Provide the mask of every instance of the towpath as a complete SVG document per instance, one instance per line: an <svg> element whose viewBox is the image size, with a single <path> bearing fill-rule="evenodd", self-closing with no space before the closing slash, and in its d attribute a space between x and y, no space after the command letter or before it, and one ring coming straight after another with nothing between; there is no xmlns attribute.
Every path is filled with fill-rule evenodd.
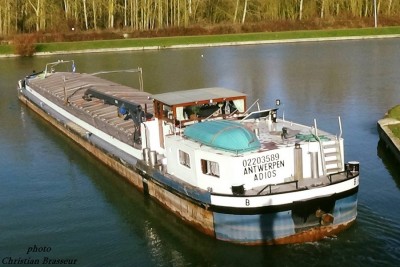
<svg viewBox="0 0 400 267"><path fill-rule="evenodd" d="M325 37L307 38L284 39L274 40L243 41L231 42L205 43L207 44L184 44L165 46L145 46L135 47L113 48L91 49L68 51L40 52L35 53L35 56L41 56L70 54L89 53L94 53L115 52L149 50L178 49L187 48L215 47L222 46L232 46L249 45L272 44L288 43L307 42L318 42L335 41L352 40L375 39L400 38L400 34L388 34L384 35L378 35L356 36ZM12 54L3 54L5 55L0 55L0 57L18 57L18 55Z"/></svg>

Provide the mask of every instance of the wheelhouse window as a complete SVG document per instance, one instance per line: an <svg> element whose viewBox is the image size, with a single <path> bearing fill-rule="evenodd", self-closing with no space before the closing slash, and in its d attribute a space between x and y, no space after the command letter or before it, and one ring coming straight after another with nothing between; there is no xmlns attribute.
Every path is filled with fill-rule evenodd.
<svg viewBox="0 0 400 267"><path fill-rule="evenodd" d="M179 150L179 158L180 164L181 164L189 168L190 168L190 158L189 154L181 150Z"/></svg>
<svg viewBox="0 0 400 267"><path fill-rule="evenodd" d="M203 159L201 161L201 165L203 174L205 174L216 177L220 177L219 166L220 165L216 162Z"/></svg>

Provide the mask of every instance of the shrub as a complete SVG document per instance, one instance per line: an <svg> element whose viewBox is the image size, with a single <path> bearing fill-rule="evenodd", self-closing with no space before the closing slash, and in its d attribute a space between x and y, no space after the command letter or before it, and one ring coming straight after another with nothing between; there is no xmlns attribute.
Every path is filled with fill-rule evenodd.
<svg viewBox="0 0 400 267"><path fill-rule="evenodd" d="M236 27L235 29L235 25L228 25L220 24L222 25L217 25L210 28L210 34L231 34L238 33L239 31Z"/></svg>
<svg viewBox="0 0 400 267"><path fill-rule="evenodd" d="M33 56L33 55L36 51L36 39L34 35L17 35L16 37L15 35L13 42L14 54L16 54L22 56Z"/></svg>

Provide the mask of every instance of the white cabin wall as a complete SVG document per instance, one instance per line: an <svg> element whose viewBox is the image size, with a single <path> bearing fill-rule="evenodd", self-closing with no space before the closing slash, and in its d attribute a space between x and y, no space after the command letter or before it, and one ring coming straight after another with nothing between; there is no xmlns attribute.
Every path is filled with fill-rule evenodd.
<svg viewBox="0 0 400 267"><path fill-rule="evenodd" d="M294 169L294 154L293 147L282 147L282 148L270 150L260 153L251 153L243 157L235 158L236 162L231 164L240 167L239 173L243 179L241 183L245 185L245 189L250 189L256 187L285 182L287 178L293 177Z"/></svg>
<svg viewBox="0 0 400 267"><path fill-rule="evenodd" d="M147 121L141 124L142 142L142 147L145 148L150 148L150 150L156 150L159 154L161 149L159 135L158 119L154 119L156 120Z"/></svg>
<svg viewBox="0 0 400 267"><path fill-rule="evenodd" d="M225 153L217 153L202 149L198 143L189 141L183 137L176 135L170 135L165 137L165 144L167 148L165 152L167 159L167 168L168 172L182 180L205 190L211 190L216 193L232 193L231 187L235 185L243 185L246 190L271 184L276 184L286 182L293 179L294 175L294 145L286 146L260 153L247 153L241 156L235 156ZM319 175L323 176L323 171L321 163L320 151L318 142L301 142L303 169L303 178L307 179L311 177L311 159L310 152L318 152ZM219 163L219 168L220 176L218 177L202 173L201 159ZM189 154L190 158L190 168L181 164L179 158L179 149Z"/></svg>
<svg viewBox="0 0 400 267"><path fill-rule="evenodd" d="M195 152L195 161L197 172L198 182L198 186L203 189L207 190L211 190L216 193L225 193L229 194L232 193L231 187L234 185L238 174L237 166L233 163L234 157L221 154L210 153L209 151L199 150ZM202 158L203 160L212 161L218 163L220 176L218 177L206 174L203 173L201 163Z"/></svg>
<svg viewBox="0 0 400 267"><path fill-rule="evenodd" d="M165 153L167 160L167 170L169 174L171 174L180 179L195 186L198 186L196 172L195 151L198 147L191 147L186 143L184 141L183 137L179 136L171 135L165 137ZM189 154L190 160L190 167L185 166L181 164L179 157L179 149Z"/></svg>
<svg viewBox="0 0 400 267"><path fill-rule="evenodd" d="M303 178L310 178L311 176L311 156L310 152L315 152L316 150L319 154L319 147L315 147L314 142L313 143L309 142L305 142L301 144L302 151L303 171Z"/></svg>
<svg viewBox="0 0 400 267"><path fill-rule="evenodd" d="M318 171L320 176L324 175L323 170L321 155L320 146L318 142L303 142L301 144L303 159L302 158L303 164L303 178L311 178L311 172L312 168L311 163L311 152L317 152L318 154Z"/></svg>

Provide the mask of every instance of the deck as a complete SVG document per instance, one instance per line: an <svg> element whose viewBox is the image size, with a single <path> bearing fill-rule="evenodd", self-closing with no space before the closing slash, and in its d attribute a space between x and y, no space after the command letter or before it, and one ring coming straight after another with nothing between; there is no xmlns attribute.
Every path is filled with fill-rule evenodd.
<svg viewBox="0 0 400 267"><path fill-rule="evenodd" d="M111 96L141 105L143 110L145 110L149 113L153 114L153 104L151 98L151 94L98 77L93 75L67 72L48 73L44 79L43 73L34 78L29 80L29 86L43 94L59 106L63 106L76 116L85 121L92 124L124 142L132 144L135 128L132 120L127 120L122 116L118 116L118 107L114 105L108 104L102 100L94 98L90 101L85 100L83 97L86 90L91 88Z"/></svg>

